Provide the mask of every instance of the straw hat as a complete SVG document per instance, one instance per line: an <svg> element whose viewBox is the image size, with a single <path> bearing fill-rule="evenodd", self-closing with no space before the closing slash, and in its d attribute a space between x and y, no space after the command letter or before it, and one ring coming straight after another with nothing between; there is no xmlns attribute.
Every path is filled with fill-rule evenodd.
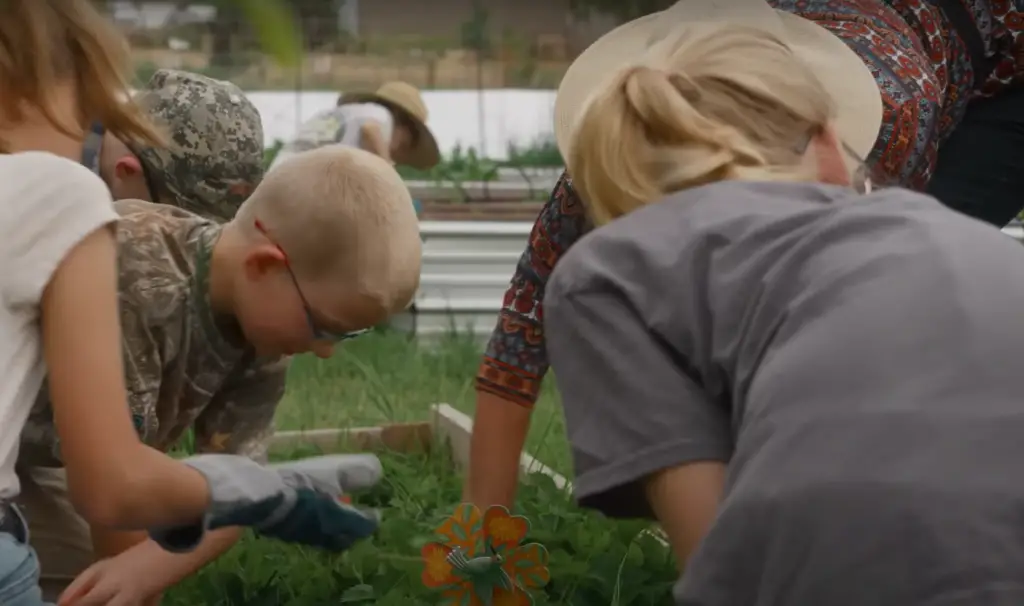
<svg viewBox="0 0 1024 606"><path fill-rule="evenodd" d="M415 145L408 153L407 157L395 160L418 169L428 169L439 163L440 157L438 146L433 134L426 125L428 112L419 90L415 87L404 82L394 81L385 83L372 93L346 93L342 96L341 103L357 103L362 102L379 103L403 114L415 128Z"/></svg>
<svg viewBox="0 0 1024 606"><path fill-rule="evenodd" d="M864 159L874 147L882 119L881 95L872 74L859 57L839 38L811 21L770 7L764 0L681 0L668 9L624 24L597 40L573 62L560 84L555 103L555 137L563 157L568 157L571 135L589 97L620 68L639 61L650 46L664 38L675 28L698 23L732 23L766 30L787 44L798 59L806 63L832 95L836 112L834 124L839 137Z"/></svg>

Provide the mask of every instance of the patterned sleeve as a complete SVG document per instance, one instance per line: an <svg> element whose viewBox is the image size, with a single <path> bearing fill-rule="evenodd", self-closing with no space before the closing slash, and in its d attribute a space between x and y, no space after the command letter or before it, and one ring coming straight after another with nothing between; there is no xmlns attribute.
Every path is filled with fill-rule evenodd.
<svg viewBox="0 0 1024 606"><path fill-rule="evenodd" d="M195 443L197 453L223 453L244 455L258 462L265 463L270 439L273 433L273 418L284 392L286 374L290 358L257 359L240 366L228 379L223 387L213 398L194 423Z"/></svg>
<svg viewBox="0 0 1024 606"><path fill-rule="evenodd" d="M571 186L571 179L563 173L533 227L527 248L521 256L509 287L506 292L498 320L477 375L477 389L492 393L527 407L532 407L537 398L541 381L549 366L544 341L542 302L547 281L556 263L569 247L579 239L586 230L586 222L582 203Z"/></svg>

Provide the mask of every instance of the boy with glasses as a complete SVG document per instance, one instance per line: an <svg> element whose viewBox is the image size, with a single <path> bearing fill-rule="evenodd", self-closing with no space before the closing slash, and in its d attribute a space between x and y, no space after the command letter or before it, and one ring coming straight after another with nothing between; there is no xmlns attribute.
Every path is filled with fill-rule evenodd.
<svg viewBox="0 0 1024 606"><path fill-rule="evenodd" d="M361 150L332 146L290 158L261 183L231 221L221 224L181 209L134 200L117 201L122 323L130 407L142 440L156 449L169 450L192 428L197 451L242 454L264 462L274 414L284 391L286 356L307 352L329 358L335 345L407 307L418 287L421 249L416 218L407 189L388 162ZM94 560L88 529L63 498L60 454L44 392L33 414L22 447L24 487L22 499L43 570L44 591L51 600ZM106 601L116 596L132 604L156 599L164 590L226 551L240 536L234 528L216 532L191 554L174 556L142 536L92 529L99 558L130 550L92 566L68 592L90 592Z"/></svg>

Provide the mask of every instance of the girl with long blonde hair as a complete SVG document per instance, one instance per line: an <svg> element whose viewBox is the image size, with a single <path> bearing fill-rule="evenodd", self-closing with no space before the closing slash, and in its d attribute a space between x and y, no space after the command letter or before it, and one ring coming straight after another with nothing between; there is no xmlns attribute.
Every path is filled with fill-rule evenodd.
<svg viewBox="0 0 1024 606"><path fill-rule="evenodd" d="M840 135L849 123L822 79L785 41L767 31L735 24L684 26L588 94L571 126L567 169L596 229L571 249L553 271L544 300L546 344L562 399L575 470L574 493L581 504L615 517L649 517L660 523L684 573L674 591L677 605L811 605L1019 604L1024 597L1024 540L1019 531L1024 495L1016 463L1024 456L1024 407L1020 406L1018 361L1024 354L1024 249L994 228L946 208L933 198L898 188L872 191L861 162Z"/></svg>

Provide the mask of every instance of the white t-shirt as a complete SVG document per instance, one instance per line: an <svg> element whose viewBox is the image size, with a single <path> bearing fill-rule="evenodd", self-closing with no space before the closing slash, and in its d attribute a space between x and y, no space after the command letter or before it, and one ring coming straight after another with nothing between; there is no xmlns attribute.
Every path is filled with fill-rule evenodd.
<svg viewBox="0 0 1024 606"><path fill-rule="evenodd" d="M43 152L27 152L0 156L0 296L3 304L0 308L0 499L8 499L18 494L20 486L15 471L20 435L45 376L39 320L41 296L56 269L70 251L90 233L117 220L110 193L101 179L86 168L70 160Z"/></svg>
<svg viewBox="0 0 1024 606"><path fill-rule="evenodd" d="M301 152L333 144L339 144L354 147L361 147L361 127L368 123L378 123L384 142L390 141L394 127L394 120L390 111L385 106L375 103L352 103L335 107L317 114L308 121L301 125L295 138L286 144L278 153L268 170L272 169L285 159Z"/></svg>

